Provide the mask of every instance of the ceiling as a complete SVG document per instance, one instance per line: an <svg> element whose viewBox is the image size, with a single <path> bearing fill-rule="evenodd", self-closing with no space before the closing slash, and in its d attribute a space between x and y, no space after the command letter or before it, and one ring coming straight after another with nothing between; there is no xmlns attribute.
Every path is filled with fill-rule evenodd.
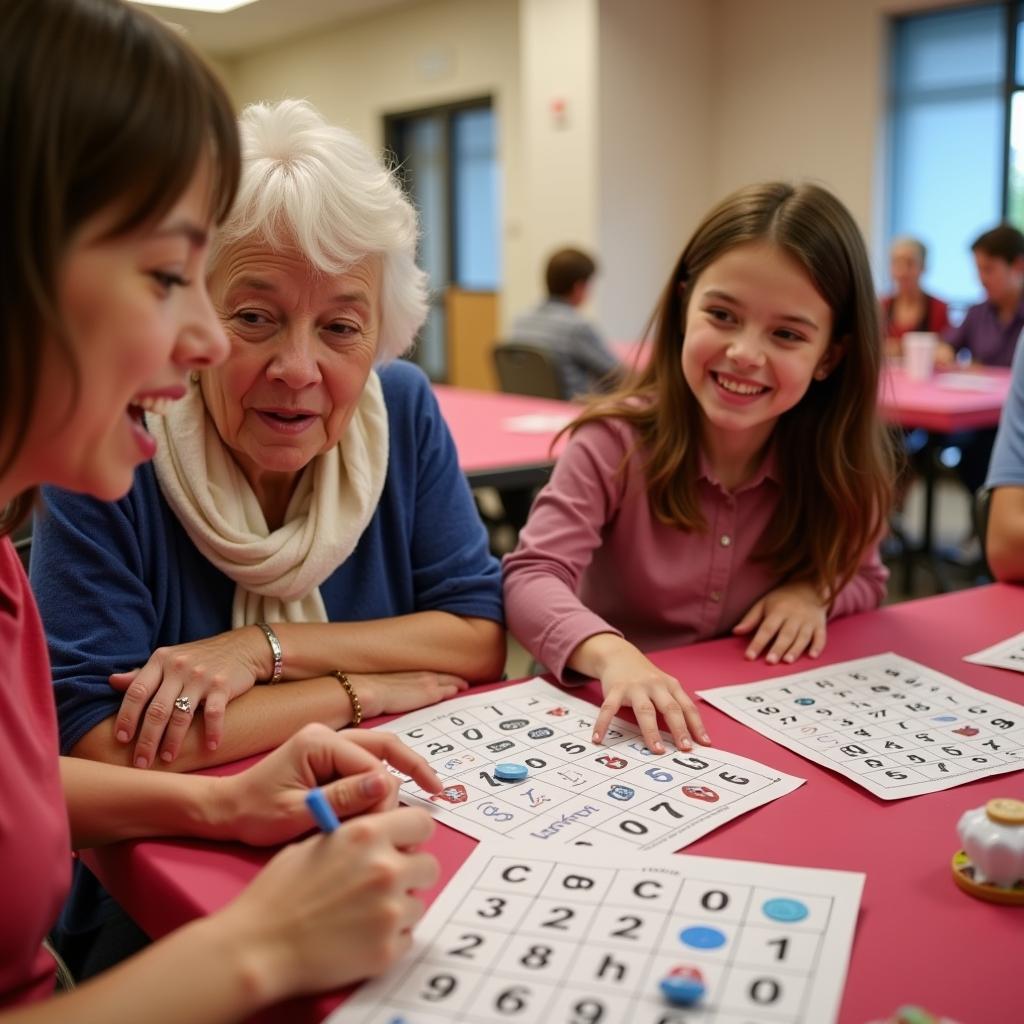
<svg viewBox="0 0 1024 1024"><path fill-rule="evenodd" d="M401 7L420 0L257 0L253 3L224 14L213 14L145 4L140 4L161 19L183 28L194 45L210 54L229 57L270 45L283 39L356 18L375 14L386 9Z"/></svg>

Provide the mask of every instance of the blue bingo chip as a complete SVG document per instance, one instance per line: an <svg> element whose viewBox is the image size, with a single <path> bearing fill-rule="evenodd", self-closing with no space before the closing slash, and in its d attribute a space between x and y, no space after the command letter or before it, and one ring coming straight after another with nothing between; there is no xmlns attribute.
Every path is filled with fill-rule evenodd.
<svg viewBox="0 0 1024 1024"><path fill-rule="evenodd" d="M770 919L782 922L797 922L805 919L809 913L807 906L797 899L781 898L768 899L762 906L762 912Z"/></svg>
<svg viewBox="0 0 1024 1024"><path fill-rule="evenodd" d="M704 996L706 989L702 981L691 977L682 977L670 975L660 981L659 985L663 994L672 1004L685 1006L690 1005L698 1001Z"/></svg>
<svg viewBox="0 0 1024 1024"><path fill-rule="evenodd" d="M524 765L513 763L502 763L495 765L494 773L497 778L506 781L518 781L526 778L529 775L528 768Z"/></svg>

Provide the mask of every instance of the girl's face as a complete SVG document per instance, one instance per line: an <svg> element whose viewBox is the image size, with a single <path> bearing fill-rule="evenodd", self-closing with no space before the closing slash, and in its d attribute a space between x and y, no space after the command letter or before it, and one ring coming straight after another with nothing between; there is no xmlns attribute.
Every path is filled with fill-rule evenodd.
<svg viewBox="0 0 1024 1024"><path fill-rule="evenodd" d="M107 236L118 211L110 210L87 221L71 243L58 280L59 311L68 347L79 370L77 389L73 371L54 339L45 342L40 392L22 457L24 486L46 482L112 501L130 489L134 467L152 457L156 445L141 423L143 409L156 409L184 395L189 371L223 361L228 345L207 293L204 278L210 222L208 172L201 166L186 192L160 221L112 238Z"/></svg>
<svg viewBox="0 0 1024 1024"><path fill-rule="evenodd" d="M753 455L766 443L780 416L799 402L815 378L823 380L838 359L840 348L830 343L833 323L831 308L815 288L801 264L779 247L767 242L751 242L733 248L709 265L694 282L686 313L682 361L683 374L700 407L705 450Z"/></svg>

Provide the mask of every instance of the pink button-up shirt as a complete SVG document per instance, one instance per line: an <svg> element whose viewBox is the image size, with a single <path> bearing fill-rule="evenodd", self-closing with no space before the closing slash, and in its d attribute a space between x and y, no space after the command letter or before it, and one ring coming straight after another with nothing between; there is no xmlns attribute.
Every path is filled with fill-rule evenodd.
<svg viewBox="0 0 1024 1024"><path fill-rule="evenodd" d="M728 633L756 601L783 582L763 563L754 561L752 555L777 507L780 486L771 454L751 480L733 492L724 489L703 460L698 484L700 505L708 526L707 532L688 532L659 522L651 509L640 456L626 456L635 443L634 428L620 420L611 419L586 425L574 434L558 461L549 484L539 493L515 551L504 558L504 592L508 627L537 660L562 679L570 653L588 637L605 631L621 635L641 649L649 650L692 643ZM872 544L853 580L836 595L831 616L875 608L883 600L888 572Z"/></svg>

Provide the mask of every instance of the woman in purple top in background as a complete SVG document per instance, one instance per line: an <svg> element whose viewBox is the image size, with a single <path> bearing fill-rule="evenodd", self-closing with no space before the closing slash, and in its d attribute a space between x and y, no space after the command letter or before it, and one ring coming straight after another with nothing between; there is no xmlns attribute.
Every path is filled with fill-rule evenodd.
<svg viewBox="0 0 1024 1024"><path fill-rule="evenodd" d="M648 747L664 751L657 728L660 713L679 749L710 742L694 705L678 681L656 668L642 652L732 633L749 637L745 655L772 663L821 654L828 617L873 608L883 599L887 574L876 551L890 505L893 469L890 445L875 408L882 349L876 300L863 241L846 207L820 186L771 183L743 188L716 207L695 232L673 272L653 322L653 353L645 371L616 392L593 400L569 427L571 438L504 568L506 613L510 628L531 653L563 680L577 672L600 680L605 697L593 737L599 743L619 706L632 705Z"/></svg>

